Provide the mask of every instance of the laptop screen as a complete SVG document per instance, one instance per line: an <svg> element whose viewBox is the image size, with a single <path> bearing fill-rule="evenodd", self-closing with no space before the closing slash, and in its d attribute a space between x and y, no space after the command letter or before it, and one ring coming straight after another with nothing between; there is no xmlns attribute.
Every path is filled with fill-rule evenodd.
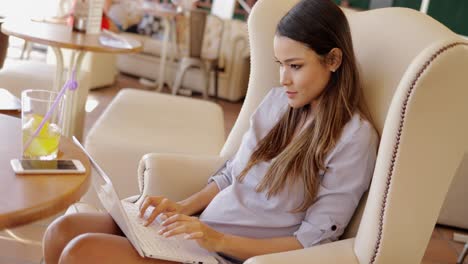
<svg viewBox="0 0 468 264"><path fill-rule="evenodd" d="M107 205L111 206L115 202L120 203L120 199L117 194L112 184L112 182L108 176L84 147L74 136L73 138L74 142L86 155L89 159L91 163L92 167L91 178L92 176L92 185L95 190L100 198L101 202L108 211ZM106 198L105 200L101 199L101 196Z"/></svg>
<svg viewBox="0 0 468 264"><path fill-rule="evenodd" d="M74 143L86 154L90 161L92 165L92 170L93 170L91 174L93 187L97 194L101 203L117 224L125 235L129 238L130 241L139 252L141 252L141 248L134 244L135 239L134 234L129 225L129 221L125 213L120 200L115 190L109 177L88 152L74 136L73 138Z"/></svg>

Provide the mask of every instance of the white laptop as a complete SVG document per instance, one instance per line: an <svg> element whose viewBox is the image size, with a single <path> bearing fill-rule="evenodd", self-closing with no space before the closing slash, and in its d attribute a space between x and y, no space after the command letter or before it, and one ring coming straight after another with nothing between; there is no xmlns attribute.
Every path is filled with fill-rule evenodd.
<svg viewBox="0 0 468 264"><path fill-rule="evenodd" d="M207 264L217 264L218 262L215 258L216 254L208 251L199 246L196 241L183 239L183 235L176 236L167 238L157 234L160 227L159 221L155 221L150 225L146 227L143 224L151 210L147 210L146 214L144 218L139 218L139 205L123 200L121 201L116 192L109 177L107 175L84 148L77 139L73 137L75 144L80 147L90 160L94 170L92 176L92 184L96 191L100 200L104 207L112 217L137 251L141 257L145 257L186 263ZM96 176L94 172L98 172Z"/></svg>

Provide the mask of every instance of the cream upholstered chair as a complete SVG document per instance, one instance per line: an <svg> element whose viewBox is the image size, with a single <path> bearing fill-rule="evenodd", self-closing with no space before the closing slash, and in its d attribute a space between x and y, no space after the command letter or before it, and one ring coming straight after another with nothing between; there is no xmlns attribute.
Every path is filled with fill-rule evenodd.
<svg viewBox="0 0 468 264"><path fill-rule="evenodd" d="M361 210L357 211L342 240L301 250L255 257L246 261L246 263L403 263L420 263L431 235L441 206L452 178L468 145L468 124L462 120L468 113L466 84L468 80L468 44L448 29L428 16L409 9L390 8L348 14L357 58L361 72L365 96L376 128L381 136L381 140L375 169L367 200L361 200ZM298 1L294 0L260 0L255 6L249 18L249 31L252 59L252 68L247 96L240 114L219 156L182 155L157 153L145 155L141 161L139 171L139 184L142 195L164 195L175 200L182 199L199 190L206 184L207 179L223 162L234 154L249 123L249 117L270 88L278 85L278 66L273 63L272 43L277 21Z"/></svg>

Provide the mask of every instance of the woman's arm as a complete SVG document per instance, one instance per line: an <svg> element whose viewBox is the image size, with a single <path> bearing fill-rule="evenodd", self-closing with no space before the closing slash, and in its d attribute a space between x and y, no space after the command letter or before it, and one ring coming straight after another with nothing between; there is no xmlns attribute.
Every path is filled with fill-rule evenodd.
<svg viewBox="0 0 468 264"><path fill-rule="evenodd" d="M283 237L263 239L256 239L237 236L222 233L210 227L201 221L196 217L190 217L183 214L169 213L165 213L166 220L161 223L162 227L158 234L168 237L180 234L185 234L184 238L194 240L202 247L213 252L220 252L238 259L247 259L254 256L265 254L281 252L303 248L302 244L294 237Z"/></svg>
<svg viewBox="0 0 468 264"><path fill-rule="evenodd" d="M188 198L184 200L178 202L178 204L182 206L180 213L187 215L193 215L203 210L211 201L216 195L220 191L216 183L213 181L207 185L200 191L194 194Z"/></svg>
<svg viewBox="0 0 468 264"><path fill-rule="evenodd" d="M151 206L155 207L154 208L149 216L146 220L145 226L147 226L153 222L161 213L174 213L185 215L191 215L196 213L204 209L211 201L216 195L220 190L215 182L211 182L205 187L200 191L186 199L177 203L166 198L162 196L146 196L140 208L140 217L144 216L147 209Z"/></svg>
<svg viewBox="0 0 468 264"><path fill-rule="evenodd" d="M301 243L294 237L286 237L263 239L255 239L225 234L221 241L220 246L218 251L230 256L243 260L256 256L261 255L281 252L293 250L302 249L303 247Z"/></svg>
<svg viewBox="0 0 468 264"><path fill-rule="evenodd" d="M181 201L177 202L172 201L162 196L147 196L141 205L140 210L140 216L143 217L150 205L154 207L149 217L147 217L146 225L148 225L154 221L159 214L164 213L176 213L190 216L203 210L221 190L232 184L232 178L230 174L230 164L228 160L209 180L207 185L200 191Z"/></svg>
<svg viewBox="0 0 468 264"><path fill-rule="evenodd" d="M196 193L188 198L178 202L183 208L183 209L180 213L187 215L193 215L205 209L208 205L219 192L232 184L231 167L231 162L228 160L214 174L209 180L207 185L200 191Z"/></svg>

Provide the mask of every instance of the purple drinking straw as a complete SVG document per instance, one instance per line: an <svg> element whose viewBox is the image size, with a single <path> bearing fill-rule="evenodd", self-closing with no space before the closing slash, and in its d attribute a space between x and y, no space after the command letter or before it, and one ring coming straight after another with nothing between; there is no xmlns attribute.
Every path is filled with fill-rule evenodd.
<svg viewBox="0 0 468 264"><path fill-rule="evenodd" d="M51 107L36 130L28 141L23 150L23 153L28 149L34 138L38 135L40 131L43 127L48 119L50 119L51 116L54 110L57 106L61 98L62 98L68 88L70 91L74 91L78 88L78 84L76 80L76 71L74 68L72 71L71 79L67 80L57 96Z"/></svg>

